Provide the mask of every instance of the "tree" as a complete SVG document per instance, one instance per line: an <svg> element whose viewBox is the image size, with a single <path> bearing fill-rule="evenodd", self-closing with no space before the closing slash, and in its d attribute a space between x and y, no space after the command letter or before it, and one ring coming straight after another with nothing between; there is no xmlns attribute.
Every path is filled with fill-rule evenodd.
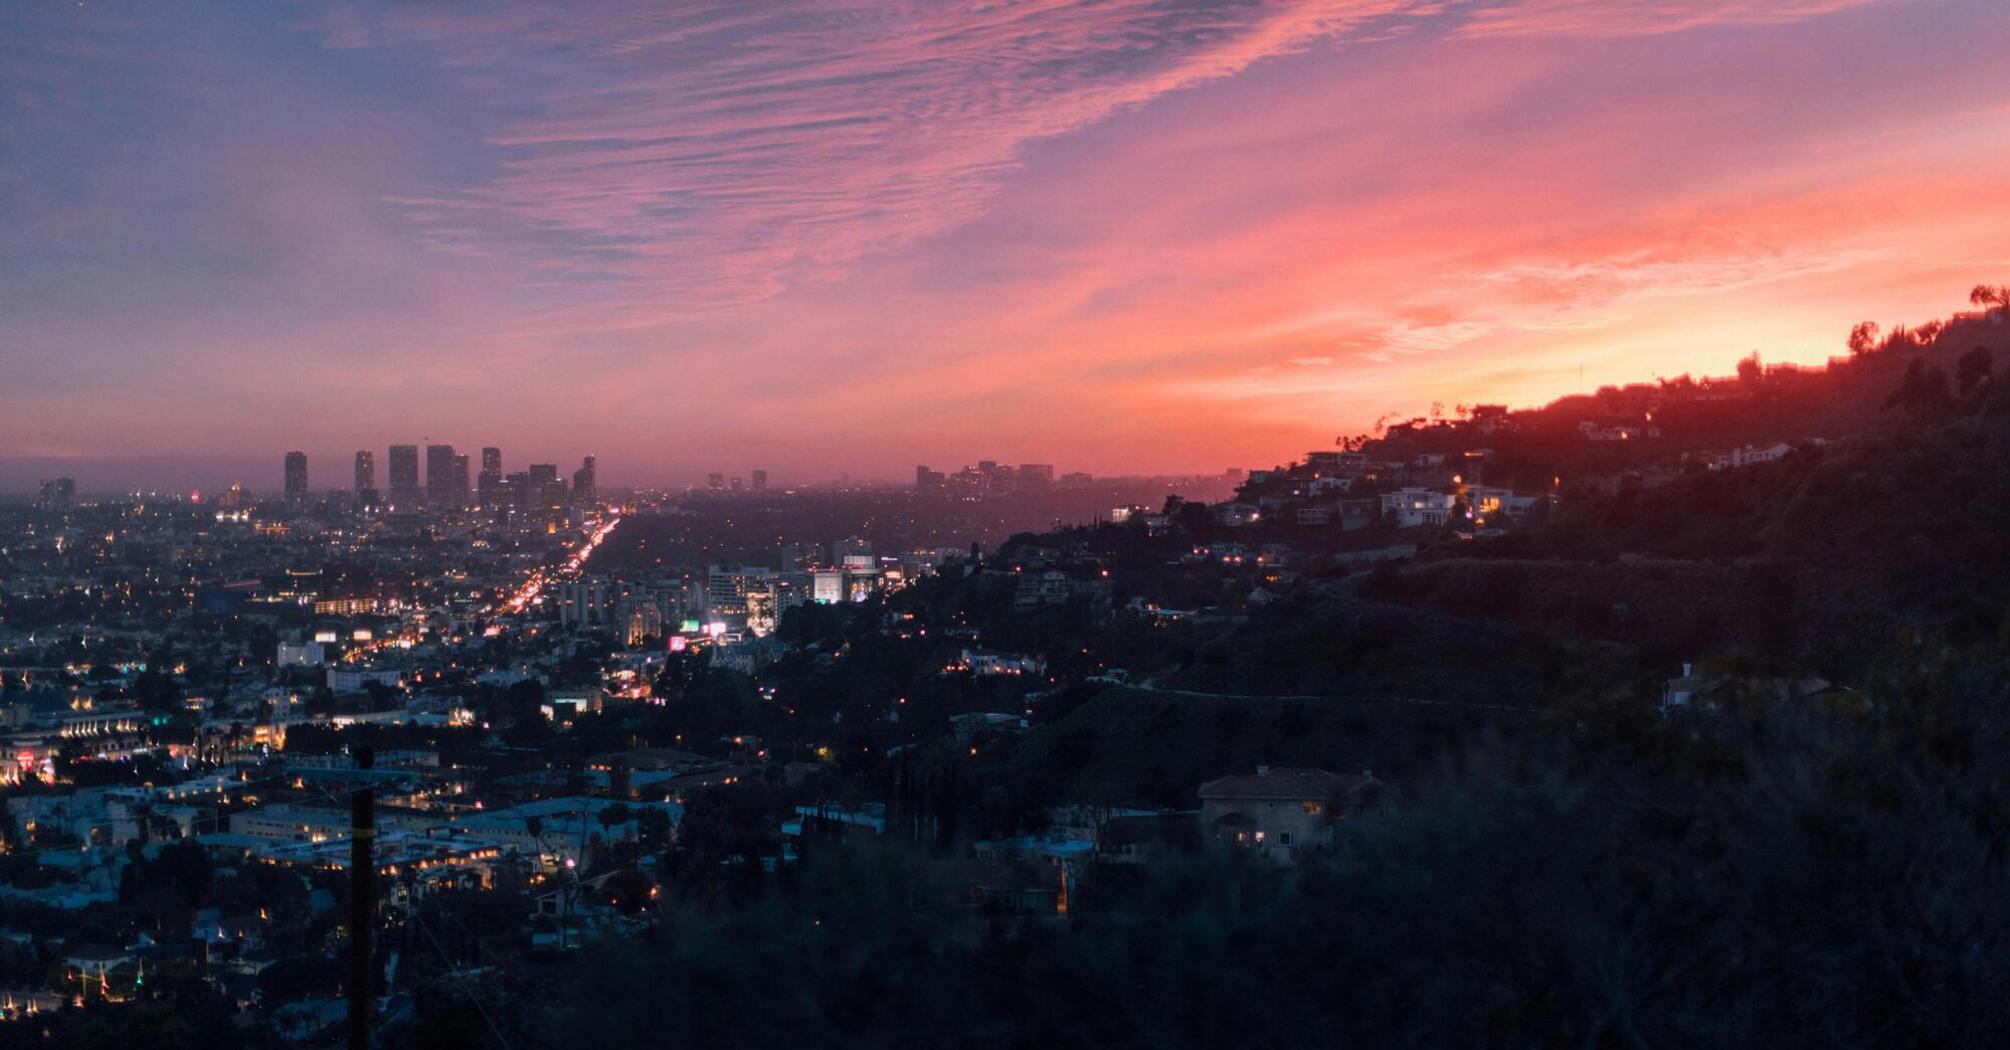
<svg viewBox="0 0 2010 1050"><path fill-rule="evenodd" d="M1961 395L1966 395L1991 379L1993 372L1992 352L1988 346L1979 345L1962 355L1957 361L1957 385Z"/></svg>
<svg viewBox="0 0 2010 1050"><path fill-rule="evenodd" d="M1984 308L1985 312L1994 309L1999 309L2010 313L2010 285L1993 286L1985 284L1978 284L1971 291L1970 298L1971 304Z"/></svg>
<svg viewBox="0 0 2010 1050"><path fill-rule="evenodd" d="M1885 408L1902 407L1916 416L1930 416L1950 406L1953 399L1948 378L1943 369L1926 365L1923 360L1916 358L1909 362L1900 387L1886 398Z"/></svg>
<svg viewBox="0 0 2010 1050"><path fill-rule="evenodd" d="M1737 375L1741 382L1748 387L1755 388L1762 382L1764 375L1763 365L1757 351L1753 351L1750 355L1740 360L1737 364Z"/></svg>
<svg viewBox="0 0 2010 1050"><path fill-rule="evenodd" d="M671 837L671 824L667 814L662 810L653 806L642 808L637 811L638 839L645 848L660 849L668 845Z"/></svg>
<svg viewBox="0 0 2010 1050"><path fill-rule="evenodd" d="M1865 321L1859 323L1852 328L1847 341L1848 350L1852 357L1861 358L1875 351L1878 346L1879 327L1875 322Z"/></svg>
<svg viewBox="0 0 2010 1050"><path fill-rule="evenodd" d="M138 676L134 684L135 699L142 709L155 712L172 712L181 706L181 694L172 677L157 669L148 669Z"/></svg>

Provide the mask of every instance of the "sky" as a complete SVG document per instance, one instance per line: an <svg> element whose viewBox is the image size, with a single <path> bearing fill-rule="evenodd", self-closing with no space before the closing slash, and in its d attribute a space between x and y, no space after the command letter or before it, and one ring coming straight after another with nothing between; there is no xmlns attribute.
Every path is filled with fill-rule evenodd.
<svg viewBox="0 0 2010 1050"><path fill-rule="evenodd" d="M343 486L355 449L430 441L503 448L508 469L598 455L603 485L673 484L766 468L778 483L911 475L917 462L951 470L984 457L1111 475L1270 466L1434 404L1535 403L1600 384L1728 372L1742 355L1813 364L1838 353L1853 322L1915 323L1965 308L1969 287L2010 277L2010 23L1999 0L790 0L351 3L14 0L0 6L0 492L69 472L83 489L280 484L283 451L307 450L315 487Z"/></svg>

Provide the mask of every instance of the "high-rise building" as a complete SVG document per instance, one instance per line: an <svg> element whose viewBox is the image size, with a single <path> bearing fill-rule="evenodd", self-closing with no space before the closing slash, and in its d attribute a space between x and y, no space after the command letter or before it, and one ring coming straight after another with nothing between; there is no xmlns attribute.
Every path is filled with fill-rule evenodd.
<svg viewBox="0 0 2010 1050"><path fill-rule="evenodd" d="M1044 485L1053 483L1055 474L1053 465L1028 463L1019 465L1017 469L1017 478L1020 483L1026 485Z"/></svg>
<svg viewBox="0 0 2010 1050"><path fill-rule="evenodd" d="M765 492L768 486L768 472L764 469L756 469L751 472L751 481L752 489L756 492Z"/></svg>
<svg viewBox="0 0 2010 1050"><path fill-rule="evenodd" d="M419 450L417 445L392 445L389 450L389 478L391 503L396 509L407 510L416 509L421 500Z"/></svg>
<svg viewBox="0 0 2010 1050"><path fill-rule="evenodd" d="M917 465L915 472L915 488L923 490L928 490L940 488L947 478L943 472L930 469L925 465Z"/></svg>
<svg viewBox="0 0 2010 1050"><path fill-rule="evenodd" d="M75 481L71 476L41 479L36 504L39 509L65 512L73 508L75 495Z"/></svg>
<svg viewBox="0 0 2010 1050"><path fill-rule="evenodd" d="M559 477L558 468L555 464L532 464L529 469L530 499L534 505L548 507L562 506L566 501L567 496L566 483Z"/></svg>
<svg viewBox="0 0 2010 1050"><path fill-rule="evenodd" d="M466 454L456 454L453 458L450 479L450 494L451 506L456 509L465 509L471 505L470 460Z"/></svg>
<svg viewBox="0 0 2010 1050"><path fill-rule="evenodd" d="M456 506L455 499L456 476L455 471L456 452L452 444L431 444L426 447L426 493L428 502L436 509L446 509Z"/></svg>
<svg viewBox="0 0 2010 1050"><path fill-rule="evenodd" d="M707 489L713 492L719 492L724 490L725 486L725 475L720 472L712 472L707 474Z"/></svg>
<svg viewBox="0 0 2010 1050"><path fill-rule="evenodd" d="M305 500L308 489L308 469L306 453L297 450L288 452L284 459L284 474L285 497L288 503L298 503Z"/></svg>
<svg viewBox="0 0 2010 1050"><path fill-rule="evenodd" d="M504 484L501 450L496 447L484 447L481 452L481 466L476 485L476 504L486 509L509 502L501 494Z"/></svg>
<svg viewBox="0 0 2010 1050"><path fill-rule="evenodd" d="M596 457L587 455L582 461L582 466L573 474L572 497L575 502L585 505L594 503L597 499Z"/></svg>
<svg viewBox="0 0 2010 1050"><path fill-rule="evenodd" d="M360 450L355 453L354 470L354 493L357 508L363 510L376 510L379 506L381 501L376 485L374 453L369 450Z"/></svg>

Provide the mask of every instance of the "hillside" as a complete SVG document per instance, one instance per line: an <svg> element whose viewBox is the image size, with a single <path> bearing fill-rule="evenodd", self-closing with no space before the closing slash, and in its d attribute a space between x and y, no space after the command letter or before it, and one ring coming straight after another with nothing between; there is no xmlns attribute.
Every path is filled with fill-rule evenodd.
<svg viewBox="0 0 2010 1050"><path fill-rule="evenodd" d="M2010 387L1996 383L1935 414L1884 420L1854 437L1799 452L1778 463L1680 477L1661 485L1567 504L1550 523L1494 543L1441 545L1429 559L1369 581L1366 592L1376 598L1523 627L1558 629L1642 646L1652 654L1670 660L1717 647L1743 646L1779 661L1812 660L1829 673L1846 674L1899 627L1940 635L1957 644L1990 638L2005 625L2003 595L2010 586L2010 552L2001 541L2004 521L2010 521Z"/></svg>

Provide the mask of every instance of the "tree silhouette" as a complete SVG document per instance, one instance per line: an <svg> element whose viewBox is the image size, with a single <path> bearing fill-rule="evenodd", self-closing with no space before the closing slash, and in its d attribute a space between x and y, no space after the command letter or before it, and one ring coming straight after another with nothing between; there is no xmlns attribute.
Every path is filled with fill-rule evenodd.
<svg viewBox="0 0 2010 1050"><path fill-rule="evenodd" d="M1962 355L1957 361L1957 385L1961 395L1966 395L1979 386L1989 381L1993 372L1992 352L1988 346L1979 345Z"/></svg>
<svg viewBox="0 0 2010 1050"><path fill-rule="evenodd" d="M1863 357L1875 351L1878 346L1879 327L1875 322L1865 321L1859 323L1852 328L1847 340L1847 347L1852 357Z"/></svg>

